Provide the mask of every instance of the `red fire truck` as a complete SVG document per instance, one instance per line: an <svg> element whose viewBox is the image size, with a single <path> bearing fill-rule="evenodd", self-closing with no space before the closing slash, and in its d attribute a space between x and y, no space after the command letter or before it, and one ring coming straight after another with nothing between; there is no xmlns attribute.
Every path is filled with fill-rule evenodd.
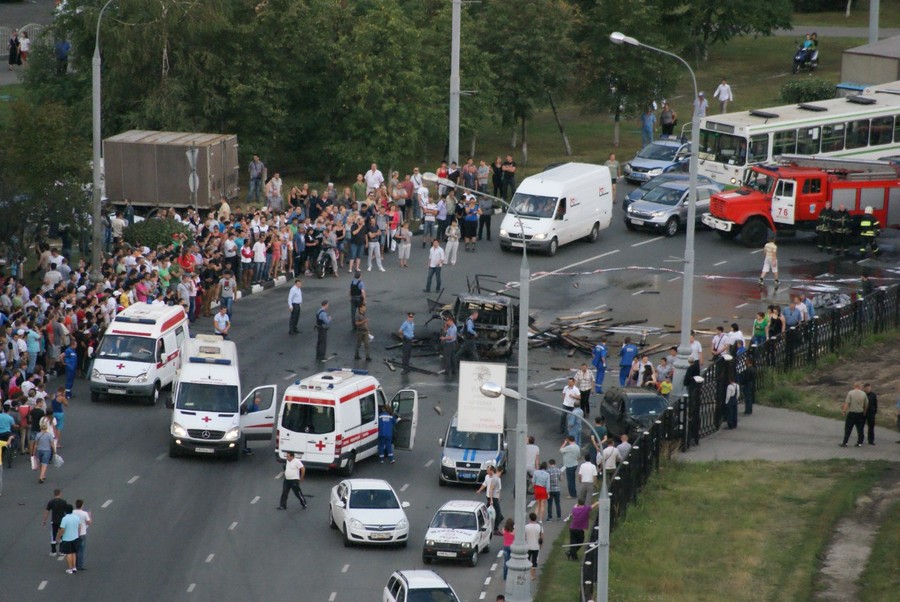
<svg viewBox="0 0 900 602"><path fill-rule="evenodd" d="M753 166L746 171L743 184L739 189L714 194L711 198L710 211L702 215L702 223L718 232L724 240L738 238L747 247L760 247L765 244L770 232L789 232L803 230L814 230L820 212L829 200L836 211L843 204L852 215L862 214L867 206L871 206L875 217L883 227L900 226L900 166L890 161L827 159L804 156L785 155L781 157L779 163Z"/></svg>

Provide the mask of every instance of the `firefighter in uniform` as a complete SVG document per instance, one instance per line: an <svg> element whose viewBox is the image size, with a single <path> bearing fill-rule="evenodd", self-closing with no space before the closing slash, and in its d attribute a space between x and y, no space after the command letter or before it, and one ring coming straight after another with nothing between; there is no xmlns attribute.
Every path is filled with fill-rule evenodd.
<svg viewBox="0 0 900 602"><path fill-rule="evenodd" d="M877 256L881 253L875 240L880 233L880 224L873 214L873 208L870 206L866 206L863 215L859 217L858 225L859 247L860 255L865 259L867 252L867 247L870 247L873 256Z"/></svg>
<svg viewBox="0 0 900 602"><path fill-rule="evenodd" d="M817 247L819 251L824 251L830 253L832 249L832 230L835 213L831 208L831 202L826 202L824 209L820 212L816 226L817 238Z"/></svg>
<svg viewBox="0 0 900 602"><path fill-rule="evenodd" d="M853 218L842 203L833 220L833 240L834 250L837 255L842 255L847 253L853 229Z"/></svg>

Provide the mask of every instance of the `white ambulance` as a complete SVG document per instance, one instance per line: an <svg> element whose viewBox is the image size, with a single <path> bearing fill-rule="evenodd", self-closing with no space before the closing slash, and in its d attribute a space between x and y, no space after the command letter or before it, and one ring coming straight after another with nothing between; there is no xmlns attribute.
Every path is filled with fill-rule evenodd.
<svg viewBox="0 0 900 602"><path fill-rule="evenodd" d="M154 305L136 302L117 315L107 329L94 356L90 384L92 401L99 401L101 395L132 396L144 398L151 406L158 401L161 389L171 384L181 363L180 350L185 340L189 338L189 326L187 314L181 306Z"/></svg>
<svg viewBox="0 0 900 602"><path fill-rule="evenodd" d="M258 386L242 397L236 344L217 335L198 335L186 341L182 349L184 363L174 383L172 398L166 403L173 411L170 427L169 456L175 457L185 452L208 455L226 455L235 460L239 459L243 452L243 440L271 440L276 412L277 385Z"/></svg>
<svg viewBox="0 0 900 602"><path fill-rule="evenodd" d="M308 468L330 469L339 468L345 476L351 475L358 460L377 455L378 431L378 417L387 401L377 379L364 370L332 369L297 381L285 390L276 427L276 454L283 460L287 451L294 452ZM393 440L395 449L413 449L417 420L417 391L410 389L404 389L395 394L389 404L394 414L400 418L394 429Z"/></svg>

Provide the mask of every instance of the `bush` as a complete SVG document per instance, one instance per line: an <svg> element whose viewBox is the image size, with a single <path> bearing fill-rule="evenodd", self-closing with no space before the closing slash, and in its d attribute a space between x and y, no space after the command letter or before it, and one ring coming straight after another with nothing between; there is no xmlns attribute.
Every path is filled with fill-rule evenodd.
<svg viewBox="0 0 900 602"><path fill-rule="evenodd" d="M835 97L835 83L830 81L817 78L804 78L786 83L781 89L781 99L785 104L812 102L820 100L830 99Z"/></svg>
<svg viewBox="0 0 900 602"><path fill-rule="evenodd" d="M159 246L165 246L172 242L174 234L181 233L190 236L190 230L182 224L173 220L148 219L126 228L123 232L124 241L133 246L140 245L155 249Z"/></svg>

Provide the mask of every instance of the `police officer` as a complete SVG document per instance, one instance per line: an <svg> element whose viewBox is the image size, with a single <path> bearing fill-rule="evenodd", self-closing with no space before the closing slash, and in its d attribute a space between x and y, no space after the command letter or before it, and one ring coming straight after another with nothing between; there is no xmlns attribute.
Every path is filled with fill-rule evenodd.
<svg viewBox="0 0 900 602"><path fill-rule="evenodd" d="M863 215L859 217L858 224L859 248L860 255L865 259L867 252L867 248L870 246L873 256L878 256L880 253L876 240L880 233L880 224L873 214L873 208L870 206L866 206Z"/></svg>
<svg viewBox="0 0 900 602"><path fill-rule="evenodd" d="M316 316L317 343L316 346L316 360L320 362L325 362L327 351L327 335L332 319L327 312L329 304L327 300L323 300Z"/></svg>
<svg viewBox="0 0 900 602"><path fill-rule="evenodd" d="M385 404L381 409L378 421L378 453L381 463L384 463L384 459L388 458L391 464L395 464L393 449L393 435L395 426L400 419L394 415L390 406Z"/></svg>
<svg viewBox="0 0 900 602"><path fill-rule="evenodd" d="M444 371L447 376L452 376L455 372L455 357L458 334L458 330L456 325L452 316L448 314L445 320L444 333L440 338L442 346L442 351L444 363Z"/></svg>
<svg viewBox="0 0 900 602"><path fill-rule="evenodd" d="M816 226L817 238L817 247L819 251L831 252L832 242L832 230L835 213L831 208L831 203L826 201L825 208L820 212Z"/></svg>
<svg viewBox="0 0 900 602"><path fill-rule="evenodd" d="M842 203L833 220L833 230L834 236L833 241L835 253L839 255L846 254L848 250L853 227L853 218Z"/></svg>
<svg viewBox="0 0 900 602"><path fill-rule="evenodd" d="M361 273L358 269L355 273L353 278L350 283L351 321L352 330L356 331L356 317L359 306L365 303L366 299L365 285L361 277Z"/></svg>
<svg viewBox="0 0 900 602"><path fill-rule="evenodd" d="M602 388L605 376L607 359L608 353L606 337L602 337L599 343L594 346L592 353L592 364L596 371L595 382L595 394L603 394Z"/></svg>
<svg viewBox="0 0 900 602"><path fill-rule="evenodd" d="M411 370L409 366L412 348L415 335L414 312L409 312L405 321L400 325L399 332L402 342L402 361L403 373L407 373Z"/></svg>
<svg viewBox="0 0 900 602"><path fill-rule="evenodd" d="M366 311L366 305L364 302L360 304L354 317L356 329L356 342L354 359L360 360L359 350L361 346L365 348L366 361L371 361L370 352L369 325L369 320Z"/></svg>
<svg viewBox="0 0 900 602"><path fill-rule="evenodd" d="M479 361L477 349L477 332L475 326L475 322L478 318L479 314L477 308L471 312L470 316L466 319L463 330L463 341L460 349L458 353L458 358L466 357L474 361Z"/></svg>

